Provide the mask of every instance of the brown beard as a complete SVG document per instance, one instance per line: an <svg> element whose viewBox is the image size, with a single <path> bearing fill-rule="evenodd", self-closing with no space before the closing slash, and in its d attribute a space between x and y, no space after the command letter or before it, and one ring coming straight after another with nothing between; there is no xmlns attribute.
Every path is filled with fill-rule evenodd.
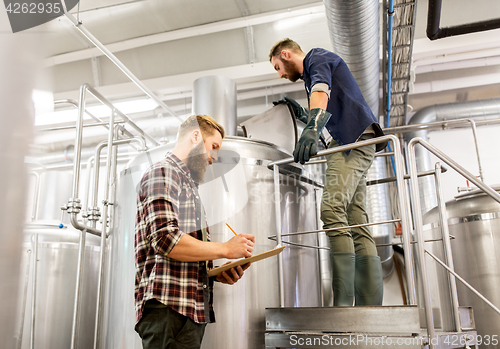
<svg viewBox="0 0 500 349"><path fill-rule="evenodd" d="M208 164L208 156L204 152L204 142L201 142L197 145L189 152L187 160L187 166L190 171L191 176L193 180L197 183L203 183L205 174Z"/></svg>
<svg viewBox="0 0 500 349"><path fill-rule="evenodd" d="M282 60L285 71L287 76L288 77L286 78L292 82L296 82L300 77L301 79L301 75L299 72L295 67L291 61L283 60Z"/></svg>

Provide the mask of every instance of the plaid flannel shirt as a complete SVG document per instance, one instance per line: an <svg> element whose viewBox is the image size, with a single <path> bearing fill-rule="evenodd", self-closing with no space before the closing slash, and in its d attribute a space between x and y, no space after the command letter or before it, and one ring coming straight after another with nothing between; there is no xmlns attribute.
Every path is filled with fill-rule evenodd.
<svg viewBox="0 0 500 349"><path fill-rule="evenodd" d="M135 230L135 262L136 266L135 295L136 323L141 319L146 300L155 299L179 313L190 318L197 323L215 322L215 318L212 305L213 293L213 278L208 278L206 262L183 262L167 257L184 234L188 234L202 241L201 221L205 219L204 210L198 192L198 185L191 178L189 168L178 158L169 152L165 159L152 165L145 173L141 180L137 200L137 210ZM212 268L212 261L208 261L208 268ZM210 240L207 227L207 240Z"/></svg>

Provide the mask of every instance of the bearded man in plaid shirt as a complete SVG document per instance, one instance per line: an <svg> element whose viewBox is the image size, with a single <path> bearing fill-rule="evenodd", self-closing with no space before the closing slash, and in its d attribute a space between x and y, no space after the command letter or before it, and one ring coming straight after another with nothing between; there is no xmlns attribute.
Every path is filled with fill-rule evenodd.
<svg viewBox="0 0 500 349"><path fill-rule="evenodd" d="M203 179L207 166L216 160L224 135L224 128L207 115L193 115L181 124L176 145L172 152L166 154L165 159L152 165L146 172L141 180L137 200L137 210L135 234L135 253L136 271L135 286L136 330L141 337L144 349L156 348L189 349L200 348L206 324L215 320L212 304L214 280L228 284L233 284L239 280L249 264L229 270L209 279L207 271L212 267L212 259L225 258L232 259L252 256L255 235L241 234L223 243L211 242L207 226L204 209L198 191L198 186Z"/></svg>

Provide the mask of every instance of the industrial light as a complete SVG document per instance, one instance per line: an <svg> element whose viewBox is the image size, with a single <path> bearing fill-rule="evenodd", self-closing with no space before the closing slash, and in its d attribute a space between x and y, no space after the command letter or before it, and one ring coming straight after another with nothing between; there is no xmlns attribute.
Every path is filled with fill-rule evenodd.
<svg viewBox="0 0 500 349"><path fill-rule="evenodd" d="M35 122L36 126L57 124L59 123L76 122L78 111L75 109L67 109L58 111L36 113ZM156 102L150 99L137 99L114 103L114 105L118 110L127 115L141 112L145 112L153 110L158 106ZM110 115L111 109L104 105L94 105L86 108L87 111L96 117L101 118L106 117ZM85 115L84 120L90 119L89 115Z"/></svg>

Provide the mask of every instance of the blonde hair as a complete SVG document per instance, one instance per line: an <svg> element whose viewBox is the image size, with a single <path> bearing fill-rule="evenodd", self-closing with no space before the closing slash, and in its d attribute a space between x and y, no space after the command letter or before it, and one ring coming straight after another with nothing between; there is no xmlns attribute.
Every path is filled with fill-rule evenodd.
<svg viewBox="0 0 500 349"><path fill-rule="evenodd" d="M178 133L178 139L181 139L185 136L190 132L196 129L200 129L202 134L203 138L214 135L215 131L218 131L224 139L225 134L224 128L211 117L207 115L193 115L189 117L180 125Z"/></svg>
<svg viewBox="0 0 500 349"><path fill-rule="evenodd" d="M273 57L280 55L282 50L287 49L294 52L303 52L299 44L292 40L288 38L287 38L278 42L271 48L269 56L269 61L271 61Z"/></svg>

